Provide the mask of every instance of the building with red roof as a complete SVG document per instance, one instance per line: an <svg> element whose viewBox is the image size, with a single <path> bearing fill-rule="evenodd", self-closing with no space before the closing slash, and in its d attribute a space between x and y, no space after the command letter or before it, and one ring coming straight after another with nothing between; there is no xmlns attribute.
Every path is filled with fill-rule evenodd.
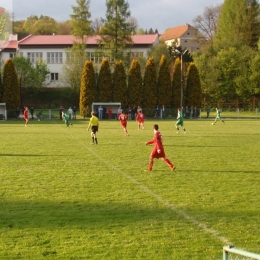
<svg viewBox="0 0 260 260"><path fill-rule="evenodd" d="M62 76L63 67L70 54L67 49L72 47L74 43L77 39L72 35L30 35L19 41L13 38L4 46L0 47L0 52L4 61L8 58L13 58L16 54L28 58L34 65L39 57L44 60L47 64L50 74L46 82L48 87L62 87L62 84L60 80ZM190 52L196 52L201 48L197 37L198 31L197 29L188 24L187 24L166 30L162 35L155 34L143 35L132 35L133 45L129 48L132 58L135 58L141 56L148 59L148 51L159 43L159 40L164 40L169 47L174 42L182 46L182 50L187 48ZM99 65L104 57L98 53L98 51L100 36L98 35L86 37L86 51L90 60Z"/></svg>
<svg viewBox="0 0 260 260"><path fill-rule="evenodd" d="M60 80L62 73L62 69L64 64L66 60L70 58L70 53L66 50L72 47L74 42L77 40L74 35L30 35L26 37L18 42L18 52L17 52L20 56L27 57L33 65L36 62L37 58L41 58L46 62L51 74L49 78L46 83L48 87L62 87ZM131 54L133 58L140 56L147 58L148 56L148 50L159 43L159 34L153 34L151 35L132 35L133 45L129 49ZM100 64L103 58L102 55L98 55L98 51L100 36L98 35L86 37L86 51L90 59L96 64Z"/></svg>
<svg viewBox="0 0 260 260"><path fill-rule="evenodd" d="M173 42L177 42L177 46L181 46L183 50L184 49L188 49L190 53L199 51L201 46L201 45L198 39L198 30L194 27L186 23L186 24L168 29L160 36L160 40L164 40L167 45L171 46Z"/></svg>
<svg viewBox="0 0 260 260"><path fill-rule="evenodd" d="M9 35L9 40L3 41L0 42L0 49L1 59L4 61L8 59L8 58L12 58L16 55L18 47L18 44L17 35Z"/></svg>

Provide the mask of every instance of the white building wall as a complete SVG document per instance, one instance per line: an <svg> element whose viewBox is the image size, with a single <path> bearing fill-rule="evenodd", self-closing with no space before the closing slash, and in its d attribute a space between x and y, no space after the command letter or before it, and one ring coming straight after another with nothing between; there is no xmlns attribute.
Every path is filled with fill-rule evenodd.
<svg viewBox="0 0 260 260"><path fill-rule="evenodd" d="M3 63L7 60L7 59L12 58L14 57L16 53L14 52L1 52L1 59Z"/></svg>

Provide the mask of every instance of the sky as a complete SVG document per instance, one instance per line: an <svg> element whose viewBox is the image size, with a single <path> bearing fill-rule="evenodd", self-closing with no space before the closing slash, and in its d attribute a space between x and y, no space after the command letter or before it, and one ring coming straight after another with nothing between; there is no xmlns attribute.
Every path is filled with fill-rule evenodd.
<svg viewBox="0 0 260 260"><path fill-rule="evenodd" d="M182 25L186 23L193 25L193 20L197 15L202 15L206 7L216 6L223 3L225 0L127 0L128 2L132 17L136 18L139 28L143 28L144 30L152 28L153 30L157 29L162 34L166 29ZM14 20L22 20L32 15L42 15L53 17L57 22L69 20L72 13L72 7L77 5L76 0L0 0L0 5L14 14ZM91 19L100 18L105 18L106 8L106 0L90 0L90 5Z"/></svg>

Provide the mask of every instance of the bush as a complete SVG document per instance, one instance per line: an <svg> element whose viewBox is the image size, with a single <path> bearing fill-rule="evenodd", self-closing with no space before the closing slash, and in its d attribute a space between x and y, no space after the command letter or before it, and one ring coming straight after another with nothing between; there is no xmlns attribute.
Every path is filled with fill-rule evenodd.
<svg viewBox="0 0 260 260"><path fill-rule="evenodd" d="M60 107L61 106L65 107L65 108L74 106L78 107L79 101L79 91L73 90L69 88L61 88L57 89L49 88L39 88L32 87L28 88L23 88L22 91L22 106L26 105L26 106L30 107L32 106L35 108L51 109Z"/></svg>

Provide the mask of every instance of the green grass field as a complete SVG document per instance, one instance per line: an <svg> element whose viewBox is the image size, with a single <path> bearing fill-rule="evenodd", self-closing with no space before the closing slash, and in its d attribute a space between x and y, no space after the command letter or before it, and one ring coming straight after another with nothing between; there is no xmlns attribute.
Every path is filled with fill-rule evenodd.
<svg viewBox="0 0 260 260"><path fill-rule="evenodd" d="M73 121L73 127L67 128L62 121L31 121L26 129L23 120L0 122L1 140L0 165L0 259L16 260L21 259L150 259L222 259L222 248L230 243L249 252L260 253L260 194L259 190L260 174L259 146L260 142L260 120L227 121L223 124L219 122L215 125L211 125L212 120L201 120L185 121L187 132L186 136L181 130L177 135L174 125L176 121L145 121L145 130L138 131L136 121L128 122L129 137L125 137L119 121L101 121L98 136L99 145L90 146L90 134L87 130L88 121L79 120ZM152 139L153 135L152 125L157 122L163 135L166 155L177 167L176 172L171 172L168 166L161 160L155 160L153 172L145 172L152 146L145 146L145 142Z"/></svg>

